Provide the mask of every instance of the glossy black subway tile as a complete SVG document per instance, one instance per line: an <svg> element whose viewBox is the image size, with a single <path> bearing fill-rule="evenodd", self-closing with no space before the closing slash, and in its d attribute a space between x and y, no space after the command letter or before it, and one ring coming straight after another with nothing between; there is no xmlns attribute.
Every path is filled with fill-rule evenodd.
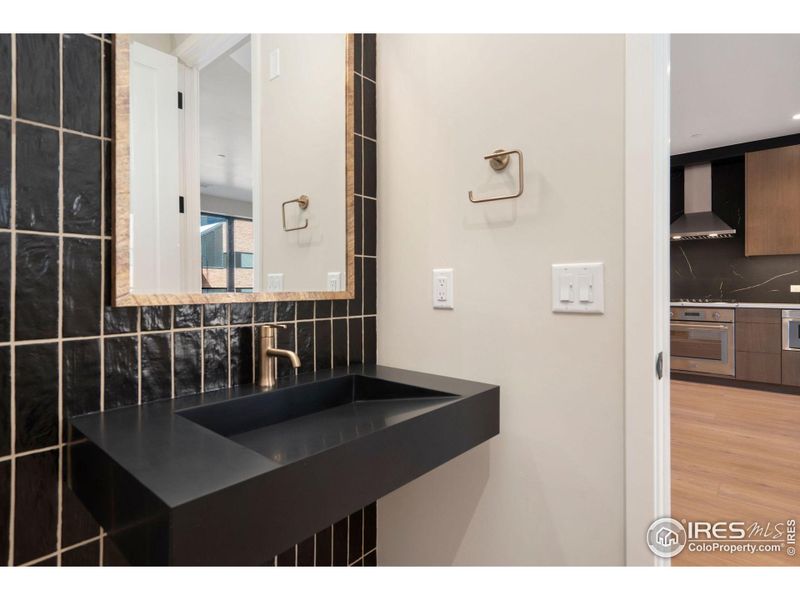
<svg viewBox="0 0 800 600"><path fill-rule="evenodd" d="M130 566L130 564L121 552L111 537L107 536L104 540L102 553L103 555L103 566L110 566L121 567Z"/></svg>
<svg viewBox="0 0 800 600"><path fill-rule="evenodd" d="M363 508L363 545L365 554L366 554L377 548L377 504L374 502Z"/></svg>
<svg viewBox="0 0 800 600"><path fill-rule="evenodd" d="M204 326L216 326L228 324L228 304L207 304L203 306L203 322Z"/></svg>
<svg viewBox="0 0 800 600"><path fill-rule="evenodd" d="M13 556L14 564L22 564L56 551L57 538L59 467L59 452L54 450L21 456L16 459L14 496L15 500L14 525L15 530Z"/></svg>
<svg viewBox="0 0 800 600"><path fill-rule="evenodd" d="M310 321L305 321L297 323L297 352L301 362L301 366L298 370L299 373L309 373L315 371L314 360L314 352L315 348L314 344L315 334L314 322Z"/></svg>
<svg viewBox="0 0 800 600"><path fill-rule="evenodd" d="M201 323L202 307L201 305L179 305L174 307L174 328L193 328L200 327Z"/></svg>
<svg viewBox="0 0 800 600"><path fill-rule="evenodd" d="M363 195L363 139L359 136L355 136L354 149L354 193L357 195Z"/></svg>
<svg viewBox="0 0 800 600"><path fill-rule="evenodd" d="M333 566L346 566L348 563L348 519L346 518L336 522L333 526L332 562Z"/></svg>
<svg viewBox="0 0 800 600"><path fill-rule="evenodd" d="M364 139L363 144L363 196L373 197L377 197L377 155L376 142L368 139Z"/></svg>
<svg viewBox="0 0 800 600"><path fill-rule="evenodd" d="M348 313L351 316L361 315L363 311L363 259L360 257L356 257L354 261L355 285L355 295L353 299L349 300Z"/></svg>
<svg viewBox="0 0 800 600"><path fill-rule="evenodd" d="M377 550L374 550L365 555L363 562L363 566L368 567L374 567L378 566L377 559Z"/></svg>
<svg viewBox="0 0 800 600"><path fill-rule="evenodd" d="M296 317L296 302L278 302L276 305L276 321L293 321Z"/></svg>
<svg viewBox="0 0 800 600"><path fill-rule="evenodd" d="M347 316L348 312L348 308L349 300L331 300L332 308L332 317L343 317Z"/></svg>
<svg viewBox="0 0 800 600"><path fill-rule="evenodd" d="M363 132L364 135L374 139L376 138L376 84L368 79L363 79L363 89L362 87L363 99L364 127Z"/></svg>
<svg viewBox="0 0 800 600"><path fill-rule="evenodd" d="M228 386L228 333L227 329L206 329L203 333L204 339L203 344L204 366L204 379L203 390L208 391L224 388Z"/></svg>
<svg viewBox="0 0 800 600"><path fill-rule="evenodd" d="M16 129L16 228L26 230L48 232L57 232L59 227L59 134L55 130L18 122Z"/></svg>
<svg viewBox="0 0 800 600"><path fill-rule="evenodd" d="M332 525L318 532L315 536L315 566L332 566Z"/></svg>
<svg viewBox="0 0 800 600"><path fill-rule="evenodd" d="M171 335L167 332L154 334L142 335L141 342L141 370L142 402L146 402L170 397L172 392L172 384L171 380L172 362Z"/></svg>
<svg viewBox="0 0 800 600"><path fill-rule="evenodd" d="M275 318L275 302L261 302L254 305L254 321L257 323L274 322Z"/></svg>
<svg viewBox="0 0 800 600"><path fill-rule="evenodd" d="M309 320L314 318L314 301L297 301L296 316L297 320Z"/></svg>
<svg viewBox="0 0 800 600"><path fill-rule="evenodd" d="M369 256L375 256L377 253L377 213L376 200L371 198L365 198L363 202L363 229L364 233L363 248L363 254Z"/></svg>
<svg viewBox="0 0 800 600"><path fill-rule="evenodd" d="M102 164L101 141L83 136L65 133L63 140L63 206L64 216L63 230L68 233L95 235L101 235L101 170Z"/></svg>
<svg viewBox="0 0 800 600"><path fill-rule="evenodd" d="M376 317L364 317L363 348L363 359L365 364L373 365L377 363L377 342L376 321Z"/></svg>
<svg viewBox="0 0 800 600"><path fill-rule="evenodd" d="M15 353L15 382L16 452L22 452L55 445L59 442L58 423L59 416L58 365L58 345L54 343L17 346Z"/></svg>
<svg viewBox="0 0 800 600"><path fill-rule="evenodd" d="M349 364L359 364L363 363L362 349L363 347L362 341L363 321L361 318L349 318Z"/></svg>
<svg viewBox="0 0 800 600"><path fill-rule="evenodd" d="M331 318L332 302L329 300L320 300L316 301L315 312L315 318L320 319Z"/></svg>
<svg viewBox="0 0 800 600"><path fill-rule="evenodd" d="M174 376L175 395L180 396L201 392L202 386L201 376L202 370L201 335L199 331L189 331L187 332L175 332L174 337L175 350L174 355Z"/></svg>
<svg viewBox="0 0 800 600"><path fill-rule="evenodd" d="M58 303L59 241L57 237L22 234L18 234L16 246L16 278L15 301L15 339L20 340L54 338L58 337Z"/></svg>
<svg viewBox="0 0 800 600"><path fill-rule="evenodd" d="M101 41L82 34L64 34L63 39L63 124L65 128L95 135L100 135L101 85Z"/></svg>
<svg viewBox="0 0 800 600"><path fill-rule="evenodd" d="M126 406L137 404L139 399L138 358L138 339L134 336L108 338L104 339L104 406L106 410Z"/></svg>
<svg viewBox="0 0 800 600"><path fill-rule="evenodd" d="M62 389L65 435L69 429L68 418L100 410L100 401L101 391L100 387L101 373L100 343L99 339L64 341L62 345Z"/></svg>
<svg viewBox="0 0 800 600"><path fill-rule="evenodd" d="M112 160L113 154L111 142L104 141L102 144L102 153L103 169L105 176L102 181L103 189L103 234L109 236L112 232L113 213L112 166Z"/></svg>
<svg viewBox="0 0 800 600"><path fill-rule="evenodd" d="M11 366L10 357L10 347L0 347L0 457L9 455L11 451L11 385L10 370ZM2 561L2 553L0 553L0 561Z"/></svg>
<svg viewBox="0 0 800 600"><path fill-rule="evenodd" d="M12 491L11 480L11 461L0 462L0 561L3 565L7 564L7 560L9 549L10 512Z"/></svg>
<svg viewBox="0 0 800 600"><path fill-rule="evenodd" d="M63 238L63 247L62 312L63 312L62 333L64 337L92 336L100 334L101 294L101 240L81 238Z"/></svg>
<svg viewBox="0 0 800 600"><path fill-rule="evenodd" d="M112 103L114 99L112 84L113 84L113 46L110 44L101 44L101 48L103 59L103 77L102 96L104 120L103 125L103 135L110 138L112 134L112 125L113 119L109 117L113 114Z"/></svg>
<svg viewBox="0 0 800 600"><path fill-rule="evenodd" d="M376 295L377 285L376 276L377 262L375 258L369 257L363 258L363 289L364 296L363 313L366 315L373 315L377 313L377 299Z"/></svg>
<svg viewBox="0 0 800 600"><path fill-rule="evenodd" d="M354 69L356 73L362 73L362 58L363 34L354 34Z"/></svg>
<svg viewBox="0 0 800 600"><path fill-rule="evenodd" d="M362 71L363 75L373 80L376 80L376 34L363 34L363 64Z"/></svg>
<svg viewBox="0 0 800 600"><path fill-rule="evenodd" d="M16 86L17 116L23 119L58 126L60 121L60 36L56 34L16 34Z"/></svg>
<svg viewBox="0 0 800 600"><path fill-rule="evenodd" d="M11 201L11 122L4 119L0 119L0 228L9 228L11 223L10 215Z"/></svg>
<svg viewBox="0 0 800 600"><path fill-rule="evenodd" d="M235 327L231 329L231 344L230 351L231 373L231 386L240 385L253 382L253 329L250 325L245 327Z"/></svg>
<svg viewBox="0 0 800 600"><path fill-rule="evenodd" d="M0 341L8 341L10 337L11 307L11 233L0 231Z"/></svg>
<svg viewBox="0 0 800 600"><path fill-rule="evenodd" d="M315 361L317 370L327 369L331 368L332 364L331 360L332 354L332 345L331 320L319 320L314 322L315 330Z"/></svg>
<svg viewBox="0 0 800 600"><path fill-rule="evenodd" d="M141 308L141 325L142 331L154 331L170 329L171 325L172 312L170 306L146 306Z"/></svg>
<svg viewBox="0 0 800 600"><path fill-rule="evenodd" d="M247 324L253 322L253 303L236 303L230 305L230 324Z"/></svg>
<svg viewBox="0 0 800 600"><path fill-rule="evenodd" d="M363 196L354 196L354 251L355 255L361 255L364 253L363 248Z"/></svg>
<svg viewBox="0 0 800 600"><path fill-rule="evenodd" d="M354 78L354 131L357 135L362 133L362 127L363 123L362 118L362 96L363 98L362 89L363 86L361 77L357 75Z"/></svg>
<svg viewBox="0 0 800 600"><path fill-rule="evenodd" d="M348 563L352 563L363 555L363 510L358 510L350 515L348 521L349 525L348 546Z"/></svg>
<svg viewBox="0 0 800 600"><path fill-rule="evenodd" d="M12 80L11 57L11 44L12 42L10 34L0 34L0 115L11 115L11 92ZM2 553L0 553L0 560L2 560Z"/></svg>
<svg viewBox="0 0 800 600"><path fill-rule="evenodd" d="M333 367L347 366L348 348L348 328L347 319L333 319L332 323L333 335Z"/></svg>

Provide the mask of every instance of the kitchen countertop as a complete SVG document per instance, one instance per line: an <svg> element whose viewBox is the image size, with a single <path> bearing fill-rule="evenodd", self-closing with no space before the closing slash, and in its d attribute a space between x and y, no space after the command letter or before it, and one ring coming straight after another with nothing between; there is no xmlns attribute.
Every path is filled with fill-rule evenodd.
<svg viewBox="0 0 800 600"><path fill-rule="evenodd" d="M669 306L676 307L696 307L719 308L753 308L776 309L787 309L800 310L800 303L763 303L741 302L681 302L671 301Z"/></svg>

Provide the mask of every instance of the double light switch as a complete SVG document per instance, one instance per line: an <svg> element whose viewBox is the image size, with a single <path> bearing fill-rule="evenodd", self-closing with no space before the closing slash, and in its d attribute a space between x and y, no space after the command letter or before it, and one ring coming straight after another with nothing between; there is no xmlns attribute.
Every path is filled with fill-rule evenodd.
<svg viewBox="0 0 800 600"><path fill-rule="evenodd" d="M603 294L603 263L578 263L576 264L552 264L552 274L553 312L604 313Z"/></svg>

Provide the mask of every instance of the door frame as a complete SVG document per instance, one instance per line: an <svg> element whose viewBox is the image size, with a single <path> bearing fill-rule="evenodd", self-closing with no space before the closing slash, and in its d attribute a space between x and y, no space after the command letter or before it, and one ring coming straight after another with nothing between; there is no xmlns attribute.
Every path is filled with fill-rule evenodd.
<svg viewBox="0 0 800 600"><path fill-rule="evenodd" d="M671 515L670 488L669 305L669 157L670 93L669 80L670 34L626 34L625 65L625 353L624 361L625 378L625 559L627 565L670 565L669 559L660 559L651 553L646 543L647 528L657 518ZM656 362L662 352L663 378L656 377Z"/></svg>

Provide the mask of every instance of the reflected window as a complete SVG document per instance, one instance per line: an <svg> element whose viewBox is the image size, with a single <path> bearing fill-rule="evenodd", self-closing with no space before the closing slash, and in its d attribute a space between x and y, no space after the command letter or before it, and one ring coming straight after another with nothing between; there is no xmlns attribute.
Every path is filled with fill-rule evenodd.
<svg viewBox="0 0 800 600"><path fill-rule="evenodd" d="M202 212L201 217L201 256L203 293L218 293L240 291L253 291L253 220L243 218Z"/></svg>

